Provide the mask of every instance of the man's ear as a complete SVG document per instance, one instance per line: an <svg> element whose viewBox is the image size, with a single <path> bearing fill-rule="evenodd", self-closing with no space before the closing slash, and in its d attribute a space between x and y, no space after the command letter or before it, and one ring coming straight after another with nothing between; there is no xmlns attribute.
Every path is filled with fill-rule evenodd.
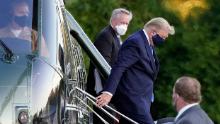
<svg viewBox="0 0 220 124"><path fill-rule="evenodd" d="M178 93L174 93L176 94L176 98L179 98L180 97Z"/></svg>
<svg viewBox="0 0 220 124"><path fill-rule="evenodd" d="M155 31L151 31L150 34L152 36L156 35L157 33Z"/></svg>
<svg viewBox="0 0 220 124"><path fill-rule="evenodd" d="M179 94L175 93L174 94L174 98L177 99L180 97Z"/></svg>

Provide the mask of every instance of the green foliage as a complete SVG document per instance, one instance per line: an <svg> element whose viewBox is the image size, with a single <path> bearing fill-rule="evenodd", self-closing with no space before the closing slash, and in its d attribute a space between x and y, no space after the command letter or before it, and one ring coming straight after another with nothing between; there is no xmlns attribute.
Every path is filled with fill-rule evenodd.
<svg viewBox="0 0 220 124"><path fill-rule="evenodd" d="M73 14L92 41L98 32L109 23L111 12L114 8L121 7L127 8L127 9L132 11L134 17L129 26L127 34L130 34L139 29L142 29L143 25L151 18L161 16L167 19L172 24L175 26L176 34L168 38L165 45L158 48L157 49L158 56L160 60L161 66L158 78L155 84L155 90L156 100L153 105L152 112L155 119L168 116L175 116L176 112L172 106L172 88L174 83L177 78L183 75L187 75L195 77L201 82L202 87L203 101L201 104L204 109L214 121L214 123L220 123L220 99L218 99L220 92L220 87L220 30L219 26L220 18L219 10L220 2L217 0L212 0L208 1L209 9L203 13L199 8L191 11L197 11L200 15L195 18L190 14L185 21L181 21L176 14L165 9L162 0L149 0L147 1L141 0L73 0L67 7L69 11ZM122 38L124 39L129 35L127 35Z"/></svg>

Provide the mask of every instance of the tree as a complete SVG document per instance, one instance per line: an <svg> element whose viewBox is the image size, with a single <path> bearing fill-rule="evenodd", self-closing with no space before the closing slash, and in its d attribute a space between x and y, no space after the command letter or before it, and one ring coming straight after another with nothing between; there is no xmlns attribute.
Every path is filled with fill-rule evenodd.
<svg viewBox="0 0 220 124"><path fill-rule="evenodd" d="M220 20L219 9L220 3L216 0L211 0L207 2L199 0L205 2L199 6L197 2L194 7L186 8L191 10L185 15L187 16L181 19L181 11L178 11L178 4L184 5L185 3L180 2L189 2L194 0L188 0L184 1L180 0L172 1L174 0L149 0L147 1L141 0L75 0L67 5L68 9L74 16L91 39L93 41L96 35L102 28L108 24L111 13L114 8L123 7L132 11L134 17L129 26L127 35L122 38L125 39L128 35L137 30L143 28L144 24L151 18L161 16L167 19L171 24L175 26L176 34L168 38L165 45L156 49L160 60L161 66L158 78L155 84L155 90L156 100L153 105L152 112L154 119L170 116L175 116L176 113L172 106L171 102L172 88L174 83L177 78L183 75L187 75L195 77L201 82L202 87L203 101L201 104L205 110L214 121L214 123L220 123L220 99L218 99L218 95L220 95L220 83L220 41L220 31L219 24Z"/></svg>

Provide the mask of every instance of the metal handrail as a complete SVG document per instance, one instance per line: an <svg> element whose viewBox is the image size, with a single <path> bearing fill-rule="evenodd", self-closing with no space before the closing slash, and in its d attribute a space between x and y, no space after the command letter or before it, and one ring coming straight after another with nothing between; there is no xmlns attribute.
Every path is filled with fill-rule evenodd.
<svg viewBox="0 0 220 124"><path fill-rule="evenodd" d="M137 124L139 123L135 121L123 114L111 107L107 105L103 106L114 112L121 116L127 120L135 124ZM82 93L92 99L89 100L91 100L95 103L94 101L96 101L96 98L85 91L77 87L74 88L76 89ZM105 113L112 118L112 116L111 116L107 113L104 111L103 112ZM103 109L103 107L99 108L102 109ZM116 122L118 120L117 118ZM113 119L115 120L114 117Z"/></svg>
<svg viewBox="0 0 220 124"><path fill-rule="evenodd" d="M104 124L110 124L108 122L97 113L88 105L86 104L88 103L86 103L80 98L76 96L75 97L82 103L94 113Z"/></svg>
<svg viewBox="0 0 220 124"><path fill-rule="evenodd" d="M107 111L103 108L101 107L102 108L98 108L100 109L109 116L116 121L117 121L118 124L119 122L119 120L114 116ZM96 104L93 100L88 97L85 97L90 101L91 101L93 105L97 105Z"/></svg>

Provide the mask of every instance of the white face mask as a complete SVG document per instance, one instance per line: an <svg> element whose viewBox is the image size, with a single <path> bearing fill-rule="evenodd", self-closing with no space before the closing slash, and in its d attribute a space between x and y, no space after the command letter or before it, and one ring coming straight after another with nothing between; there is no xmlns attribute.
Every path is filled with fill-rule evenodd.
<svg viewBox="0 0 220 124"><path fill-rule="evenodd" d="M115 26L116 30L116 32L120 35L124 35L126 33L127 29L128 26L125 24L121 24L123 25L117 25Z"/></svg>

